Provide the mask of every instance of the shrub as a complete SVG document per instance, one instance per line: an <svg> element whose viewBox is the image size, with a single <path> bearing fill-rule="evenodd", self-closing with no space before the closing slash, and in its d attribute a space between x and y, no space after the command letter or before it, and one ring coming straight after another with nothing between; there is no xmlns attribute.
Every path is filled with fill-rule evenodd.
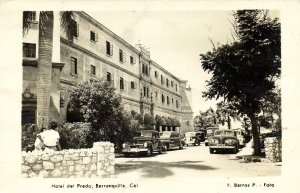
<svg viewBox="0 0 300 193"><path fill-rule="evenodd" d="M60 136L60 142L62 149L74 149L87 148L91 148L93 144L93 142L89 141L88 138L91 132L90 124L86 123L76 122L78 123L66 123L62 125L59 125L57 131L59 132Z"/></svg>
<svg viewBox="0 0 300 193"><path fill-rule="evenodd" d="M33 151L34 149L34 145L36 138L37 134L40 132L36 125L34 124L29 123L22 126L22 130L21 145L22 151Z"/></svg>

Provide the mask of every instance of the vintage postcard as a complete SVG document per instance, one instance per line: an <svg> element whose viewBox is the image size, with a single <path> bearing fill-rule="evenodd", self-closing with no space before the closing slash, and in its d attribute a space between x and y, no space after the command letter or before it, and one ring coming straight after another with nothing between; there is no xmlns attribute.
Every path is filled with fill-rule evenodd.
<svg viewBox="0 0 300 193"><path fill-rule="evenodd" d="M295 1L219 1L79 1L67 2L1 1L1 85L1 156L0 163L1 173L0 192L188 192L299 192L298 181L299 175L298 125L299 93L298 86L300 69L298 64L299 34L299 2Z"/></svg>

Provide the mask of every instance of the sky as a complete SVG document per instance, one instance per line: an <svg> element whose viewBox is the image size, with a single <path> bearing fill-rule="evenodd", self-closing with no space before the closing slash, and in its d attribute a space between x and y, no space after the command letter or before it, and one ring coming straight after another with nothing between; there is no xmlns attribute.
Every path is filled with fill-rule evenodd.
<svg viewBox="0 0 300 193"><path fill-rule="evenodd" d="M176 76L183 80L187 80L192 89L192 107L195 117L200 111L204 111L211 107L215 109L216 100L205 100L202 96L202 92L206 90L205 85L205 81L210 79L211 75L203 71L199 55L204 54L212 50L211 38L215 45L222 44L232 41L232 28L231 23L233 20L233 11L200 11L114 11L86 12L102 24L132 45L136 45L138 41L150 49L151 59L163 67Z"/></svg>

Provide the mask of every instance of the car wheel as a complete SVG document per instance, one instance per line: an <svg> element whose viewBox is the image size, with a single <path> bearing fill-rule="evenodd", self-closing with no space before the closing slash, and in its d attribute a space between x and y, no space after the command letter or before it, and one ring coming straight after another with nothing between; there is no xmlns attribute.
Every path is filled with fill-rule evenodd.
<svg viewBox="0 0 300 193"><path fill-rule="evenodd" d="M214 153L214 149L210 148L209 149L210 154L213 154Z"/></svg>
<svg viewBox="0 0 300 193"><path fill-rule="evenodd" d="M234 148L233 151L234 154L238 153L237 152L237 148Z"/></svg>
<svg viewBox="0 0 300 193"><path fill-rule="evenodd" d="M166 144L165 147L166 151L170 150L169 149L169 144Z"/></svg>
<svg viewBox="0 0 300 193"><path fill-rule="evenodd" d="M162 149L164 148L160 147L158 150L158 154L161 154L162 153Z"/></svg>
<svg viewBox="0 0 300 193"><path fill-rule="evenodd" d="M152 146L148 147L146 154L146 156L150 157L152 155L153 151L152 152L152 147L150 147Z"/></svg>
<svg viewBox="0 0 300 193"><path fill-rule="evenodd" d="M179 148L180 150L184 148L183 147L182 143L180 143Z"/></svg>

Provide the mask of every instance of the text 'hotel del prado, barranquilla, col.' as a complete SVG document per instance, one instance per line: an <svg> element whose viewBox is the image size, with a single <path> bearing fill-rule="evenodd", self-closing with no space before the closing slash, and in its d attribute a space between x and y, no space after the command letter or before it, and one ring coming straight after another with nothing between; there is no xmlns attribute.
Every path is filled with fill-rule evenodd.
<svg viewBox="0 0 300 193"><path fill-rule="evenodd" d="M28 123L45 124L50 120L54 119L63 122L76 122L81 119L77 114L68 110L69 97L67 91L79 82L86 81L94 77L98 78L102 78L112 83L122 98L122 103L126 111L139 113L143 118L155 120L155 128L160 131L169 130L175 130L181 133L194 130L193 125L193 114L191 106L191 88L187 88L187 81L179 78L169 72L150 58L150 52L140 44L133 46L84 12L75 12L75 16L72 21L72 25L74 29L72 40L68 39L64 31L60 27L60 12L54 12L52 63L48 67L39 65L38 40L39 42L39 12L32 12L30 29L23 38L23 63L22 118L22 124ZM50 104L45 106L38 103L39 97L42 98L50 97ZM47 91L37 89L37 84L48 84L50 89ZM42 81L38 81L43 74L48 74L49 78Z"/></svg>

